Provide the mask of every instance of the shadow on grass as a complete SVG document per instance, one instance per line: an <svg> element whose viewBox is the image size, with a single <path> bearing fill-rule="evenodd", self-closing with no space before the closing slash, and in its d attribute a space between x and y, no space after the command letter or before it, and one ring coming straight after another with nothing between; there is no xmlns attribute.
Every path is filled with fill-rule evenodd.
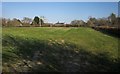
<svg viewBox="0 0 120 74"><path fill-rule="evenodd" d="M31 39L23 39L19 37L9 36L4 36L3 39L3 47L7 47L9 47L9 51L5 48L3 50L3 72L7 71L20 72L54 72L52 71L59 72L96 72L119 71L118 68L119 64L118 60L114 61L112 61L109 57L108 53L100 53L94 54L86 50L81 48L77 48L77 46L73 44L64 42L56 42L52 40L48 41Z"/></svg>
<svg viewBox="0 0 120 74"><path fill-rule="evenodd" d="M103 28L97 28L93 27L93 29L94 29L101 32L102 33L112 36L118 38L120 38L120 29L118 28L113 29L107 28L109 29L105 28L107 29Z"/></svg>
<svg viewBox="0 0 120 74"><path fill-rule="evenodd" d="M117 31L117 33L106 31L102 30L104 31L101 30L100 32L101 32L108 35L118 38L120 38L120 32L119 34L120 31Z"/></svg>

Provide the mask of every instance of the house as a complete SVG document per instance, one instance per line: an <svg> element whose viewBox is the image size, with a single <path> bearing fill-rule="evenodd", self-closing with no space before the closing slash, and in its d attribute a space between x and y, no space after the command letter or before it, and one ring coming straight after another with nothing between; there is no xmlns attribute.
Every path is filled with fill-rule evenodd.
<svg viewBox="0 0 120 74"><path fill-rule="evenodd" d="M53 25L56 27L61 27L65 26L65 23L60 23L59 21Z"/></svg>
<svg viewBox="0 0 120 74"><path fill-rule="evenodd" d="M59 21L55 24L65 24L63 23L59 23Z"/></svg>

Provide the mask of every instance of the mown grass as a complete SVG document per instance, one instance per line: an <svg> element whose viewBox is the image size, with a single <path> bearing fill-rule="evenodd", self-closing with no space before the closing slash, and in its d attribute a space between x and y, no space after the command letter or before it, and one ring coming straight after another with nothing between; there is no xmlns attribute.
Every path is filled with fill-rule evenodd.
<svg viewBox="0 0 120 74"><path fill-rule="evenodd" d="M119 63L118 54L118 38L113 37L94 30L90 28L69 28L55 27L49 28L51 27L45 28L46 27L39 28L41 27L25 27L19 28L13 27L15 28L3 28L3 34L2 32L3 37L2 41L3 49L3 70L4 72L11 71L17 72L34 71L38 71L42 72L51 71L69 71L82 72L95 71L99 72L104 71L119 71L118 68Z"/></svg>

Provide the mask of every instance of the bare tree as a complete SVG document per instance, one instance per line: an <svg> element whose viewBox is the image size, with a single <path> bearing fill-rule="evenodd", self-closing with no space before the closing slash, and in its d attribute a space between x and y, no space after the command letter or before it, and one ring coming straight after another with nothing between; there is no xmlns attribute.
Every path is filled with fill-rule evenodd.
<svg viewBox="0 0 120 74"><path fill-rule="evenodd" d="M24 23L29 23L29 25L32 21L32 19L27 17L24 17L22 21Z"/></svg>
<svg viewBox="0 0 120 74"><path fill-rule="evenodd" d="M40 25L41 27L44 23L45 20L46 22L46 18L44 16L40 16L39 21L40 19L39 23L40 21Z"/></svg>
<svg viewBox="0 0 120 74"><path fill-rule="evenodd" d="M115 14L113 12L108 18L108 19L110 22L113 27L117 21L117 18Z"/></svg>
<svg viewBox="0 0 120 74"><path fill-rule="evenodd" d="M74 20L72 21L71 22L72 26L76 27L77 26L78 27L86 25L85 24L83 20Z"/></svg>

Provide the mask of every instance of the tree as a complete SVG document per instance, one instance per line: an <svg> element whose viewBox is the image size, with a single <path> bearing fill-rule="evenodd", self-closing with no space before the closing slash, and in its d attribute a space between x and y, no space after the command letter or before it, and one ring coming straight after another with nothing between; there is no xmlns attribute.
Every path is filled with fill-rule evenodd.
<svg viewBox="0 0 120 74"><path fill-rule="evenodd" d="M7 26L7 19L3 18L2 19L2 26Z"/></svg>
<svg viewBox="0 0 120 74"><path fill-rule="evenodd" d="M92 27L96 26L97 22L97 19L92 17L89 17L89 20L87 22L87 26Z"/></svg>
<svg viewBox="0 0 120 74"><path fill-rule="evenodd" d="M43 25L45 20L46 20L44 16L40 16L40 26L42 26Z"/></svg>
<svg viewBox="0 0 120 74"><path fill-rule="evenodd" d="M101 18L97 19L97 21L98 24L96 25L101 26L108 26L109 23L107 19L105 18Z"/></svg>
<svg viewBox="0 0 120 74"><path fill-rule="evenodd" d="M120 24L119 26L120 21L120 17L118 16L117 18L116 27L120 29Z"/></svg>
<svg viewBox="0 0 120 74"><path fill-rule="evenodd" d="M17 21L21 23L23 23L18 19Z"/></svg>
<svg viewBox="0 0 120 74"><path fill-rule="evenodd" d="M11 27L9 26L14 26L13 23L12 19L11 21L10 19L7 23L7 26Z"/></svg>
<svg viewBox="0 0 120 74"><path fill-rule="evenodd" d="M38 24L40 26L39 22L40 24L40 20L38 16L35 16L32 23L33 24L37 26Z"/></svg>
<svg viewBox="0 0 120 74"><path fill-rule="evenodd" d="M94 26L92 22L93 21L88 20L87 22L87 26L90 27Z"/></svg>
<svg viewBox="0 0 120 74"><path fill-rule="evenodd" d="M41 18L39 24L40 22L40 26L41 26L45 23L44 22Z"/></svg>
<svg viewBox="0 0 120 74"><path fill-rule="evenodd" d="M21 22L19 19L13 18L13 20L11 22L12 25L10 26L20 26Z"/></svg>
<svg viewBox="0 0 120 74"><path fill-rule="evenodd" d="M115 14L113 12L108 18L108 19L112 26L113 25L114 26L117 21L115 20L117 19Z"/></svg>
<svg viewBox="0 0 120 74"><path fill-rule="evenodd" d="M30 25L32 21L32 19L27 17L24 17L22 21L23 26L30 26Z"/></svg>
<svg viewBox="0 0 120 74"><path fill-rule="evenodd" d="M86 25L84 24L86 23L82 20L75 20L71 21L72 26L76 27L77 26L78 27Z"/></svg>
<svg viewBox="0 0 120 74"><path fill-rule="evenodd" d="M32 19L27 17L24 17L22 21L24 23L28 23L29 25L32 21Z"/></svg>
<svg viewBox="0 0 120 74"><path fill-rule="evenodd" d="M14 21L9 19L3 18L2 19L2 26L13 26L15 24L11 23Z"/></svg>

